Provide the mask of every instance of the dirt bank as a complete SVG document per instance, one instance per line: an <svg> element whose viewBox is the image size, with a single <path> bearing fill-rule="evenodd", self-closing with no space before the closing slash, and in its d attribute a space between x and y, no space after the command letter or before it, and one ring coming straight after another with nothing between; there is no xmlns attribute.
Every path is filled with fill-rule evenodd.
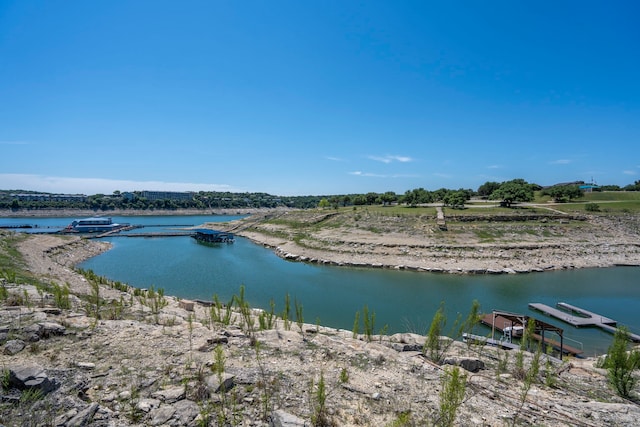
<svg viewBox="0 0 640 427"><path fill-rule="evenodd" d="M210 223L211 227L227 229L273 249L283 258L307 262L350 266L387 268L437 272L486 274L539 272L552 270L630 265L640 265L640 218L632 214L612 216L585 216L578 219L568 219L553 215L547 220L542 216L536 216L536 220L492 221L464 221L448 220L446 231L437 226L435 218L385 215L363 211L328 213L320 211L292 211L278 214L258 214L246 219L223 225Z"/></svg>

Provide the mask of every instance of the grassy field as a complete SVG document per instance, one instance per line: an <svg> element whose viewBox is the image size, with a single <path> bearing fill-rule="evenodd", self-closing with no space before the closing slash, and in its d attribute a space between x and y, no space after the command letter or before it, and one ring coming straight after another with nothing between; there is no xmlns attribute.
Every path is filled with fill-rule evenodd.
<svg viewBox="0 0 640 427"><path fill-rule="evenodd" d="M640 202L640 192L594 192L590 193L585 193L584 197L580 200L591 201L636 201Z"/></svg>
<svg viewBox="0 0 640 427"><path fill-rule="evenodd" d="M555 204L553 208L569 213L587 213L604 215L609 214L617 215L620 214L636 214L640 213L640 192L594 192L592 193L587 193L580 199L569 203ZM594 204L598 205L598 211L587 211L587 205Z"/></svg>
<svg viewBox="0 0 640 427"><path fill-rule="evenodd" d="M22 254L18 251L17 246L20 240L26 238L24 234L0 231L0 277L12 282L18 280L25 283L36 283L39 281L34 278L32 274L26 271Z"/></svg>
<svg viewBox="0 0 640 427"><path fill-rule="evenodd" d="M595 192L587 193L580 199L565 203L555 203L547 196L541 196L538 192L533 203L541 206L521 205L515 205L511 208L500 207L496 201L473 200L468 202L463 209L454 209L447 207L443 207L446 217L503 215L548 214L555 210L567 213L576 214L590 213L604 215L602 214L640 213L640 192ZM403 205L377 206L352 206L335 209L318 210L317 212L333 212L341 214L366 214L390 217L406 218L417 217L436 217L436 206L422 206L412 207ZM597 211L588 211L586 205L594 203L600 207Z"/></svg>

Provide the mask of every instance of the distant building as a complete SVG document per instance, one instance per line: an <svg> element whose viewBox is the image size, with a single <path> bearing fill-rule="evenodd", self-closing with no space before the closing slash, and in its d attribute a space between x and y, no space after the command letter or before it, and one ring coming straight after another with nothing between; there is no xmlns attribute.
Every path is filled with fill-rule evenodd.
<svg viewBox="0 0 640 427"><path fill-rule="evenodd" d="M10 196L12 199L20 201L76 201L83 202L87 200L87 196L80 194L60 194L38 193L12 193Z"/></svg>
<svg viewBox="0 0 640 427"><path fill-rule="evenodd" d="M194 196L195 192L180 192L158 191L142 191L140 195L148 200L192 200Z"/></svg>
<svg viewBox="0 0 640 427"><path fill-rule="evenodd" d="M601 187L595 184L585 184L579 186L580 190L581 190L588 193L595 191L599 191Z"/></svg>

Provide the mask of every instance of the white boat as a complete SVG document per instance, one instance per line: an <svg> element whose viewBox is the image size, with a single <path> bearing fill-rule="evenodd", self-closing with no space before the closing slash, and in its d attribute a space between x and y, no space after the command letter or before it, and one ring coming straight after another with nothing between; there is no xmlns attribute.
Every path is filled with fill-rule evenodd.
<svg viewBox="0 0 640 427"><path fill-rule="evenodd" d="M67 232L91 233L98 232L105 232L117 230L128 225L124 224L113 223L112 219L107 217L92 217L73 221L65 230Z"/></svg>

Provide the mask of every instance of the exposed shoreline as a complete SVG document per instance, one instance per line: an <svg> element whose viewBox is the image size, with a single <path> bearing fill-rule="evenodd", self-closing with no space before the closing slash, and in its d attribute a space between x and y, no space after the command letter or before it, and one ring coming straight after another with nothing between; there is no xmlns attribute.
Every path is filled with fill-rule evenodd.
<svg viewBox="0 0 640 427"><path fill-rule="evenodd" d="M246 219L225 223L208 223L203 226L232 231L236 234L272 250L280 257L290 261L363 268L378 268L452 274L516 274L585 268L602 268L618 266L640 266L640 219L632 216L624 218L590 217L580 227L555 230L553 236L543 238L526 234L512 235L511 240L498 240L494 242L481 242L469 233L452 233L443 237L427 227L402 229L383 234L367 231L363 226L331 228L313 231L304 239L297 238L291 229L267 223L269 218L295 215L301 211L278 208L274 209L164 210L148 211L122 210L99 213L104 216L149 216L153 215L174 216L201 215L248 215ZM94 211L72 210L23 211L19 213L3 210L0 217L79 217L97 215Z"/></svg>
<svg viewBox="0 0 640 427"><path fill-rule="evenodd" d="M303 229L270 222L266 219L253 217L230 223L224 229L231 230L238 229L237 234L273 250L280 257L287 260L341 266L390 269L453 274L508 274L527 273L584 268L598 268L620 266L640 266L640 231L638 227L640 219L630 216L625 218L590 217L575 227L552 224L545 226L545 237L527 233L514 233L515 226L501 224L494 226L509 237L491 242L483 242L465 229L473 226L460 226L461 230L450 234L434 232L432 227L423 225L392 229L387 233L372 232L366 229L362 225ZM212 222L211 227L221 227ZM554 233L548 238L548 230Z"/></svg>

